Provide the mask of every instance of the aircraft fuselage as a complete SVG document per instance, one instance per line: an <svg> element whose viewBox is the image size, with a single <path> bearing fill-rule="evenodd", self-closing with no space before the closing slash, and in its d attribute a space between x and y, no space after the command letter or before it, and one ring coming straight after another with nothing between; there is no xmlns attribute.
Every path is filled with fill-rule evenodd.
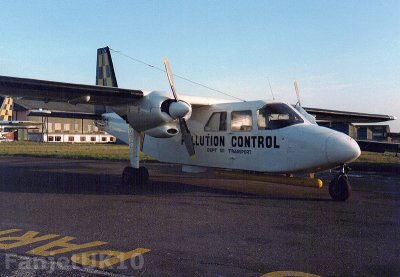
<svg viewBox="0 0 400 277"><path fill-rule="evenodd" d="M355 160L360 154L360 150L356 142L348 136L342 133L310 123L291 106L281 102L250 101L212 105L194 108L191 116L187 123L192 135L192 139L196 153L196 157L193 161L188 155L180 134L167 138L157 138L146 134L143 143L143 152L162 162L173 163L195 166L235 169L274 173L315 172L331 168ZM267 128L263 122L264 118L260 116L263 107L272 104L285 105L289 112L293 111L298 122L289 126L284 125L273 128ZM102 128L106 131L128 144L128 124L116 114L103 114L105 121ZM286 122L286 118L274 122L270 121L270 125L277 122ZM219 121L214 119L214 115L219 116Z"/></svg>

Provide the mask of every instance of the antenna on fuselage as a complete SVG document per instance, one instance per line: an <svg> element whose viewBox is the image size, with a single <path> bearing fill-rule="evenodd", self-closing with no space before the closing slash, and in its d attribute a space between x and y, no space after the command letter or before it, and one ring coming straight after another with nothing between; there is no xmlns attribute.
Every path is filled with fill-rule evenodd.
<svg viewBox="0 0 400 277"><path fill-rule="evenodd" d="M275 99L272 88L270 82L269 77L267 77L268 82L270 90L270 91L272 95L273 100L275 100Z"/></svg>

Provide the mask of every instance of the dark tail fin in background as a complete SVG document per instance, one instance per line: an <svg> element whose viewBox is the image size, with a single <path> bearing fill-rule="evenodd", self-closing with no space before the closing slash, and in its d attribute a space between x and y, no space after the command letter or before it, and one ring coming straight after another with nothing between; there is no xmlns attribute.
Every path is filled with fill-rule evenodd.
<svg viewBox="0 0 400 277"><path fill-rule="evenodd" d="M11 121L12 119L13 100L13 99L9 97L5 97L2 105L0 109L0 121Z"/></svg>
<svg viewBox="0 0 400 277"><path fill-rule="evenodd" d="M96 85L103 86L114 87L118 87L112 60L109 47L105 47L97 49L97 53L96 76ZM112 112L111 109L101 105L95 105L95 113L100 114L108 112Z"/></svg>

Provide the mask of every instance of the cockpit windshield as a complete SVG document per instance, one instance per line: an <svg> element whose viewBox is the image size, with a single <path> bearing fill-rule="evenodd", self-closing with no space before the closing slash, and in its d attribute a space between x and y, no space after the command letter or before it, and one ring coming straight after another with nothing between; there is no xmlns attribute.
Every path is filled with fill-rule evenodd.
<svg viewBox="0 0 400 277"><path fill-rule="evenodd" d="M302 115L311 123L315 125L317 125L317 123L314 117L305 111L300 105L296 105L294 108Z"/></svg>
<svg viewBox="0 0 400 277"><path fill-rule="evenodd" d="M262 108L257 111L257 115L258 127L259 130L271 130L278 129L286 127L297 124L304 123L304 121L299 114L298 114L290 107L286 104L282 103L273 103L266 105Z"/></svg>

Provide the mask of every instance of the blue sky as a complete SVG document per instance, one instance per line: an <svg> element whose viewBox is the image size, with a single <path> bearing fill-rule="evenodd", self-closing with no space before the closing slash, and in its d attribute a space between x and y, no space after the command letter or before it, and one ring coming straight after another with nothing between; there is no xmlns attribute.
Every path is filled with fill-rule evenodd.
<svg viewBox="0 0 400 277"><path fill-rule="evenodd" d="M292 79L297 78L303 106L395 115L400 118L400 1L384 1L1 1L0 19L0 75L5 75L90 84L94 83L95 73L96 49L107 45L128 55L163 68L163 58L168 55L173 72L241 98L250 100L271 98L268 83L268 77L276 98L292 103L296 102ZM119 86L129 88L168 90L169 86L164 74L115 53L113 57ZM187 94L220 97L226 97L176 78L177 91ZM400 119L390 123L393 131L400 132Z"/></svg>

